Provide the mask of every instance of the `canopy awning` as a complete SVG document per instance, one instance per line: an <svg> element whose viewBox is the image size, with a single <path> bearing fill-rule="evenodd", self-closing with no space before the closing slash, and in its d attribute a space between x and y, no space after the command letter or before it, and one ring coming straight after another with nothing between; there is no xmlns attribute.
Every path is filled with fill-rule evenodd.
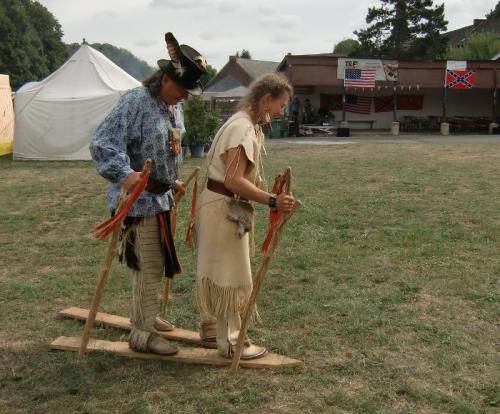
<svg viewBox="0 0 500 414"><path fill-rule="evenodd" d="M209 101L214 99L219 100L239 99L245 95L248 90L249 89L243 86L239 86L225 91L213 92L208 91L203 93L202 97L204 101Z"/></svg>

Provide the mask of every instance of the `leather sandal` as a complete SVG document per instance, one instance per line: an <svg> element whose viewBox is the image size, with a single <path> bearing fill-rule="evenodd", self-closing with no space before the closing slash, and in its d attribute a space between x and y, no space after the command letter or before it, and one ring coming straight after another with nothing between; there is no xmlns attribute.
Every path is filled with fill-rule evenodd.
<svg viewBox="0 0 500 414"><path fill-rule="evenodd" d="M163 355L173 355L178 352L178 348L174 347L170 343L160 336L158 334L152 333L149 339L147 346L147 352Z"/></svg>
<svg viewBox="0 0 500 414"><path fill-rule="evenodd" d="M248 339L244 343L243 348L240 359L243 360L247 360L256 359L265 356L267 353L267 348L252 344ZM218 354L226 358L232 359L234 355L234 350L235 346L229 344L227 351L222 349L218 348Z"/></svg>
<svg viewBox="0 0 500 414"><path fill-rule="evenodd" d="M240 359L245 360L249 360L258 358L263 357L267 352L267 348L263 347L249 343L245 343L243 349Z"/></svg>

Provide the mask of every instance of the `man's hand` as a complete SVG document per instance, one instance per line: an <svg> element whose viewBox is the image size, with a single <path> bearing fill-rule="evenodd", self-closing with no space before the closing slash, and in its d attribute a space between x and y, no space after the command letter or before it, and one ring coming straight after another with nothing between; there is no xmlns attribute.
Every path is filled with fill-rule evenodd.
<svg viewBox="0 0 500 414"><path fill-rule="evenodd" d="M125 179L123 183L123 186L127 192L127 193L131 193L137 184L138 184L142 177L140 172L131 172Z"/></svg>

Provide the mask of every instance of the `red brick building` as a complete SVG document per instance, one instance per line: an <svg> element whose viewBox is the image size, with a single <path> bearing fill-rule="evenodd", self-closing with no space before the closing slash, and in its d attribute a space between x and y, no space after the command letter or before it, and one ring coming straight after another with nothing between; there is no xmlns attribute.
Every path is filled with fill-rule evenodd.
<svg viewBox="0 0 500 414"><path fill-rule="evenodd" d="M342 95L348 95L360 98L365 97L370 98L371 105L368 113L354 113L348 112L344 115L348 121L354 121L352 126L379 129L388 129L394 119L402 122L415 119L421 124L409 125L408 128L436 129L441 121L448 121L453 125L454 119L466 126L482 128L500 115L497 99L497 90L500 85L500 61L467 61L467 71L475 71L471 89L465 90L444 89L448 61L387 61L397 66L397 79L388 80L382 76L377 78L374 88L350 88L346 90L343 86L344 82L340 65L347 65L346 61L362 61L362 59L344 58L333 54L293 55L288 54L277 67L291 82L301 102L309 98L314 115L321 108L326 106L336 121L343 119ZM392 104L394 97L397 103L395 112ZM386 66L383 60L379 66Z"/></svg>

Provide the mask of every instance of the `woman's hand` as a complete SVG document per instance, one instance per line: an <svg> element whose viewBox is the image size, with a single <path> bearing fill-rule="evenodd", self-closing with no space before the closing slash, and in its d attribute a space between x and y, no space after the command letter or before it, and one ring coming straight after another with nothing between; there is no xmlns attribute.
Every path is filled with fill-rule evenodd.
<svg viewBox="0 0 500 414"><path fill-rule="evenodd" d="M292 211L293 208L295 203L295 198L290 194L288 194L284 192L281 192L276 198L276 209L281 212L288 212Z"/></svg>

